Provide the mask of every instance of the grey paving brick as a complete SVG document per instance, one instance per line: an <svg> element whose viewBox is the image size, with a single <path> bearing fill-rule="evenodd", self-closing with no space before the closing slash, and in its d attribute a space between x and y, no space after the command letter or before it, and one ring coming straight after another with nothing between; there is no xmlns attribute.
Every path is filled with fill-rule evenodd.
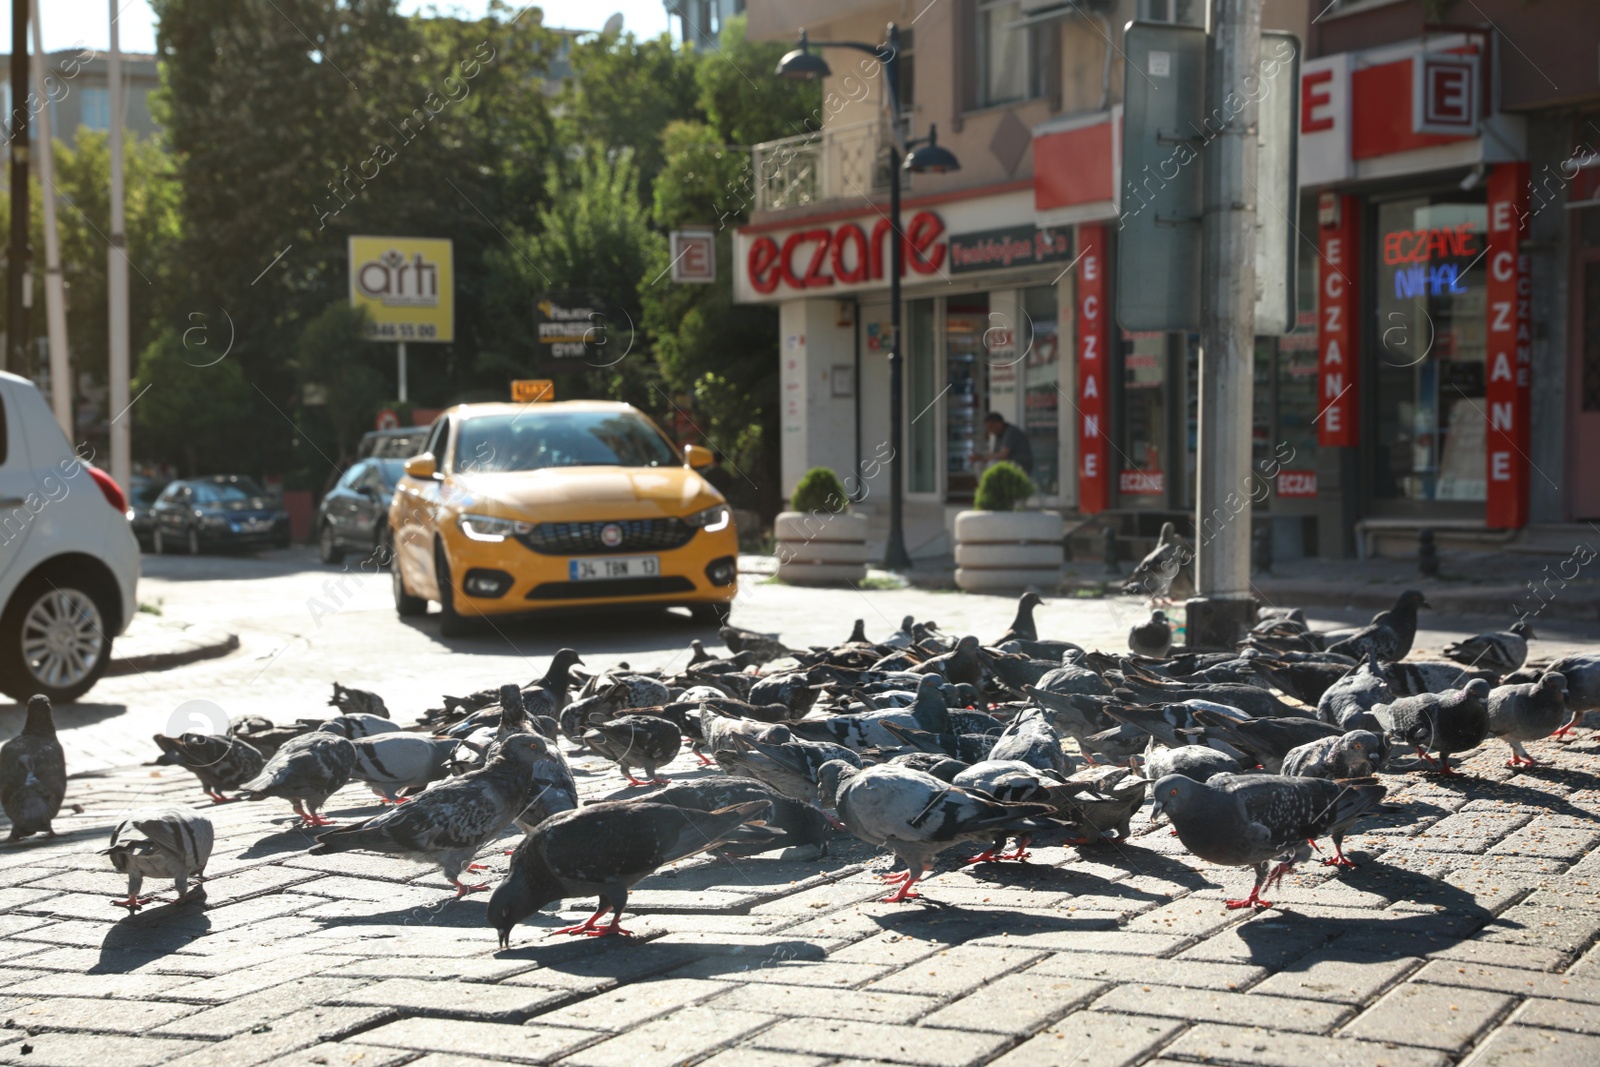
<svg viewBox="0 0 1600 1067"><path fill-rule="evenodd" d="M592 1034L567 1028L524 1026L494 1023L418 1018L410 1018L395 1021L361 1033L358 1040L363 1044L428 1052L458 1054L467 1049L493 1059L524 1063L545 1063L585 1042L593 1040Z"/></svg>
<svg viewBox="0 0 1600 1067"><path fill-rule="evenodd" d="M699 979L657 979L629 984L549 1010L539 1012L533 1021L539 1025L557 1025L604 1032L623 1031L675 1010L711 999L733 988L732 983Z"/></svg>
<svg viewBox="0 0 1600 1067"><path fill-rule="evenodd" d="M348 960L317 972L322 976L377 979L401 976L414 979L435 981L494 982L534 969L537 965L531 960L501 960L487 957L475 958L453 957L449 958L415 957L399 961L386 957L367 957Z"/></svg>
<svg viewBox="0 0 1600 1067"><path fill-rule="evenodd" d="M1026 950L979 945L964 945L942 950L871 983L869 989L944 997L958 996L1042 958L1042 954Z"/></svg>
<svg viewBox="0 0 1600 1067"><path fill-rule="evenodd" d="M1155 959L1129 955L1092 955L1072 953L1059 953L1047 957L1028 969L1028 973L1054 974L1119 984L1134 983L1151 983L1197 989L1242 990L1253 985L1269 973L1264 966L1172 959Z"/></svg>
<svg viewBox="0 0 1600 1067"><path fill-rule="evenodd" d="M1004 976L979 988L920 1020L922 1025L1004 1033L1020 1036L1026 1035L1086 1004L1107 988L1107 983L1050 975L1031 970Z"/></svg>
<svg viewBox="0 0 1600 1067"><path fill-rule="evenodd" d="M284 983L247 995L231 998L227 1002L158 1026L152 1031L160 1035L220 1039L249 1030L253 1027L290 1015L351 990L361 983L356 979L305 978Z"/></svg>
<svg viewBox="0 0 1600 1067"><path fill-rule="evenodd" d="M1489 855L1523 856L1563 860L1571 863L1588 854L1600 837L1600 829L1592 824L1564 824L1552 825L1545 821L1537 820L1506 837L1487 851Z"/></svg>
<svg viewBox="0 0 1600 1067"><path fill-rule="evenodd" d="M658 1018L628 1032L586 1047L561 1061L576 1067L668 1067L728 1045L771 1024L776 1016L753 1012L716 1011L706 1007L689 1007Z"/></svg>
<svg viewBox="0 0 1600 1067"><path fill-rule="evenodd" d="M31 996L108 997L128 999L147 997L178 999L170 996L170 990L191 981L186 976L145 973L89 973L41 972L31 980L8 986L5 990L6 996Z"/></svg>
<svg viewBox="0 0 1600 1067"><path fill-rule="evenodd" d="M1600 1006L1584 1003L1574 1003L1540 998L1528 1000L1512 1019L1516 1024L1577 1032L1592 1035L1600 1035Z"/></svg>
<svg viewBox="0 0 1600 1067"><path fill-rule="evenodd" d="M1299 959L1253 988L1251 992L1257 994L1327 1000L1354 1005L1361 1005L1373 999L1380 991L1421 965L1422 961L1411 957L1391 959L1376 955L1344 953L1336 946Z"/></svg>
<svg viewBox="0 0 1600 1067"><path fill-rule="evenodd" d="M1080 931L1068 929L1047 931L1007 936L1000 935L981 938L976 945L1017 949L1027 951L1078 951L1090 953L1118 953L1148 956L1168 956L1194 940L1182 935L1137 932L1122 930L1096 930Z"/></svg>
<svg viewBox="0 0 1600 1067"><path fill-rule="evenodd" d="M229 968L225 957L219 960L218 976L187 982L173 988L171 995L177 999L203 1001L216 1004L222 1004L274 987L320 974L340 966L348 961L349 957L341 956L332 957L295 951L290 953L276 953L259 962L237 961L234 967Z"/></svg>
<svg viewBox="0 0 1600 1067"><path fill-rule="evenodd" d="M1268 998L1230 991L1188 989L1150 984L1130 984L1112 988L1093 1003L1092 1008L1126 1014L1153 1015L1184 1020L1202 1019L1246 1025L1268 1022L1278 1029L1312 1033L1326 1032L1354 1013L1346 1006L1338 1003L1283 997Z"/></svg>
<svg viewBox="0 0 1600 1067"><path fill-rule="evenodd" d="M399 1014L394 1009L312 1006L262 1022L230 1037L210 1043L170 1063L166 1067L253 1067L258 1064L294 1062L300 1051L328 1043L342 1036L389 1021ZM380 1062L397 1050L385 1050Z"/></svg>
<svg viewBox="0 0 1600 1067"><path fill-rule="evenodd" d="M826 1019L786 1019L759 1034L748 1044L761 1048L846 1058L866 1053L881 1061L943 1067L963 1067L981 1062L1007 1046L1011 1039L1003 1035L966 1032L905 1025L898 1026Z"/></svg>
<svg viewBox="0 0 1600 1067"><path fill-rule="evenodd" d="M786 1016L808 1016L890 1024L909 1023L939 1007L940 1000L936 997L869 990L853 990L846 996L824 987L764 984L739 986L708 1004L714 1010L730 1009Z"/></svg>
<svg viewBox="0 0 1600 1067"><path fill-rule="evenodd" d="M0 967L0 990L11 986L37 978L45 976L48 972L36 969L26 969L19 967Z"/></svg>
<svg viewBox="0 0 1600 1067"><path fill-rule="evenodd" d="M886 934L850 943L832 952L829 957L837 961L892 966L902 966L929 956L945 947L940 943L905 937L895 934Z"/></svg>
<svg viewBox="0 0 1600 1067"><path fill-rule="evenodd" d="M80 1031L110 1034L147 1033L157 1027L198 1010L194 1005L148 1000L136 1001L70 997L10 998L9 1015L22 1027L66 1031Z"/></svg>
<svg viewBox="0 0 1600 1067"><path fill-rule="evenodd" d="M41 1033L27 1038L25 1042L13 1042L0 1047L0 1063L30 1067L154 1067L205 1046L202 1042L165 1038L76 1033ZM31 1047L31 1052L23 1055L20 1050L23 1043Z"/></svg>
<svg viewBox="0 0 1600 1067"><path fill-rule="evenodd" d="M1398 1049L1394 1046L1344 1037L1317 1036L1252 1027L1232 1026L1201 1022L1191 1028L1163 1051L1164 1056L1207 1063L1250 1065L1254 1067L1305 1067L1309 1065L1336 1067L1442 1067L1449 1062L1442 1053L1414 1048Z"/></svg>
<svg viewBox="0 0 1600 1067"><path fill-rule="evenodd" d="M1580 1034L1513 1025L1496 1030L1462 1062L1462 1067L1590 1067L1600 1060L1600 1036Z"/></svg>
<svg viewBox="0 0 1600 1067"><path fill-rule="evenodd" d="M818 1067L830 1061L825 1057L754 1049L747 1047L738 1047L726 1050L699 1063L697 1067Z"/></svg>
<svg viewBox="0 0 1600 1067"><path fill-rule="evenodd" d="M1584 910L1566 910L1522 904L1509 909L1493 922L1485 926L1480 936L1483 940L1495 940L1518 944L1545 946L1572 953L1586 949L1600 933L1600 912Z"/></svg>
<svg viewBox="0 0 1600 1067"><path fill-rule="evenodd" d="M1451 1053L1463 1050L1507 1014L1516 1001L1500 993L1407 982L1393 990L1344 1028L1343 1035L1375 1041L1432 1048Z"/></svg>
<svg viewBox="0 0 1600 1067"><path fill-rule="evenodd" d="M1120 929L1131 932L1142 932L1189 937L1206 937L1245 918L1241 913L1227 911L1215 900L1192 895L1163 906L1148 910L1128 920Z"/></svg>
<svg viewBox="0 0 1600 1067"><path fill-rule="evenodd" d="M328 1041L319 1043L289 1054L276 1056L272 1061L275 1067L398 1067L402 1064L422 1063L426 1060L413 1059L414 1053L398 1049L388 1049L362 1044L357 1041L339 1042ZM201 1067L198 1061L194 1067Z"/></svg>
<svg viewBox="0 0 1600 1067"><path fill-rule="evenodd" d="M756 958L746 963L729 963L738 957L716 957L704 959L671 972L671 977L683 979L728 979L742 982L821 986L831 988L852 988L862 986L887 972L889 967L866 964L768 957Z"/></svg>
<svg viewBox="0 0 1600 1067"><path fill-rule="evenodd" d="M543 1009L564 1003L577 994L570 991L540 987L477 983L465 986L405 978L394 978L356 987L352 979L350 988L319 999L335 1004L395 1007L410 1015L485 1021L519 1022Z"/></svg>
<svg viewBox="0 0 1600 1067"><path fill-rule="evenodd" d="M1474 939L1442 945L1428 953L1430 959L1462 960L1493 965L1543 971L1553 971L1562 968L1572 957L1572 953L1549 947Z"/></svg>
<svg viewBox="0 0 1600 1067"><path fill-rule="evenodd" d="M1569 1000L1600 1005L1600 976L1587 978L1581 975L1559 975L1508 967L1498 967L1459 961L1440 961L1430 963L1413 977L1414 981L1497 991L1516 996Z"/></svg>
<svg viewBox="0 0 1600 1067"><path fill-rule="evenodd" d="M1184 1028L1178 1021L1145 1016L1127 1016L1108 1012L1078 1011L1057 1022L992 1062L993 1067L1128 1067L1143 1060L1153 1050L1164 1045Z"/></svg>

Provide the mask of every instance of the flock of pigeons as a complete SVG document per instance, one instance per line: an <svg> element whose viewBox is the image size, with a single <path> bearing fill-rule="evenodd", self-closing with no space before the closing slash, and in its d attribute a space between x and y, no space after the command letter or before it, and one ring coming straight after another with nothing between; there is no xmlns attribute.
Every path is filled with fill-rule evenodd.
<svg viewBox="0 0 1600 1067"><path fill-rule="evenodd" d="M1254 888L1228 907L1270 907L1261 894L1327 839L1344 867L1343 837L1384 801L1383 771L1393 746L1410 746L1442 775L1458 774L1449 759L1496 736L1510 745L1513 766L1532 764L1524 743L1569 731L1585 710L1600 709L1600 652L1568 656L1541 669L1526 666L1529 630L1521 625L1450 646L1443 661L1408 661L1423 595L1409 590L1360 630L1313 632L1298 611L1271 612L1232 653L1115 656L1040 637L1032 615L1040 597L1025 593L1009 630L989 645L909 618L884 641L868 641L862 622L836 647L789 648L776 636L723 627L728 655L711 655L697 640L683 669L585 671L576 651L561 649L538 680L447 698L412 730L400 728L379 695L334 684L334 717L279 726L258 717L237 718L223 735L156 736L162 762L191 770L210 800L282 798L316 835L313 855L358 850L436 861L459 895L490 887L470 880L478 853L514 823L524 834L486 910L503 948L519 922L561 898L598 898L596 913L564 933L616 936L631 887L664 865L711 850L737 856L802 845L822 853L839 830L894 853L900 864L888 902L907 901L941 852L968 842L981 849L969 862L1023 861L1036 834L1083 846L1123 838L1147 798L1189 851L1210 862L1254 868ZM190 807L141 809L117 824L106 855L128 878L128 897L112 902L137 911L143 878L174 878L180 900L203 873L214 840L210 820ZM33 697L23 733L0 747L0 800L13 825L11 840L49 830L67 786L47 699ZM613 761L637 796L582 803L563 746ZM384 811L353 825L335 826L319 809L351 781L367 784ZM670 784L658 774L687 745L720 773Z"/></svg>

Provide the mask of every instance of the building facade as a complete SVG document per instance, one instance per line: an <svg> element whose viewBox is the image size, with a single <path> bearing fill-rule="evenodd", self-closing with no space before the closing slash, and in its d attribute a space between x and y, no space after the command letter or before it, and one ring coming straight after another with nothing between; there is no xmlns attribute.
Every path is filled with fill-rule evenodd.
<svg viewBox="0 0 1600 1067"><path fill-rule="evenodd" d="M903 136L924 137L932 126L962 164L953 174L903 176L905 438L887 440L889 130L882 72L873 57L829 48L823 106L796 137L752 150L753 214L735 240L738 300L780 304L785 491L812 465L855 474L863 509L875 515L888 482L861 477L890 448L906 463L908 543L915 557L947 552L949 516L969 503L981 465L983 412L997 411L1029 434L1041 502L1139 534L1170 518L1193 527L1199 348L1195 334L1127 332L1118 326L1117 235L1129 212L1160 209L1161 175L1121 173L1122 31L1130 19L1205 24L1200 0L1070 3L1047 0L954 0L907 17L900 4L819 0L804 7L770 1L748 4L750 35L791 40L805 24L812 40L880 41L889 20L901 24ZM1296 227L1294 330L1256 343L1253 513L1281 556L1410 549L1421 525L1463 539L1502 540L1529 526L1590 519L1600 507L1600 436L1600 212L1596 70L1600 18L1581 0L1481 0L1436 26L1416 0L1349 0L1332 5L1266 1L1262 25L1299 36L1299 66L1262 67L1264 90L1298 92L1300 202L1271 205Z"/></svg>

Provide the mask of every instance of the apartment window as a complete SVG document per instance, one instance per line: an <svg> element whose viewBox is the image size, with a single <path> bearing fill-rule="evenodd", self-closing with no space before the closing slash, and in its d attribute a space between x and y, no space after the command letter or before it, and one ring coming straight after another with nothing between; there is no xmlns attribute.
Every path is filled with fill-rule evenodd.
<svg viewBox="0 0 1600 1067"><path fill-rule="evenodd" d="M1139 14L1142 20L1198 26L1204 29L1206 18L1206 5L1196 0L1141 0L1139 7Z"/></svg>
<svg viewBox="0 0 1600 1067"><path fill-rule="evenodd" d="M108 130L110 125L110 104L108 88L87 87L81 90L80 117L80 125L91 130Z"/></svg>
<svg viewBox="0 0 1600 1067"><path fill-rule="evenodd" d="M977 10L978 35L977 107L988 107L1021 101L1041 94L1037 85L1039 67L1032 33L1027 27L1016 25L1023 19L1022 0L981 0Z"/></svg>

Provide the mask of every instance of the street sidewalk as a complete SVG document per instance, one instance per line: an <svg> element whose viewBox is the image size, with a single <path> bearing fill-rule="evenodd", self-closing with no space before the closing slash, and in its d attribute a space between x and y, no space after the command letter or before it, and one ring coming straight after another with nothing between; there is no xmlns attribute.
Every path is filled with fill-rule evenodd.
<svg viewBox="0 0 1600 1067"><path fill-rule="evenodd" d="M239 648L240 642L237 634L213 627L190 624L174 618L153 614L142 610L136 613L127 630L113 641L112 660L106 672L109 677L169 669L226 655Z"/></svg>

